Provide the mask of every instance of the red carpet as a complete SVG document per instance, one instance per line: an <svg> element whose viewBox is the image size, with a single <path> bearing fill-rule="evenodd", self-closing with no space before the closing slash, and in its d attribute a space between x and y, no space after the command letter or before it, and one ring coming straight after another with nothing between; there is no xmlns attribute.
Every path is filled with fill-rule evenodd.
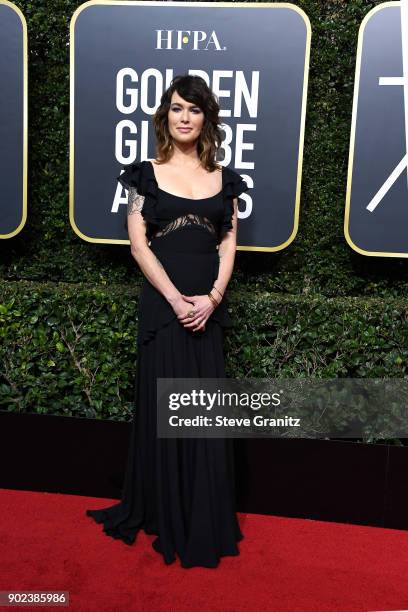
<svg viewBox="0 0 408 612"><path fill-rule="evenodd" d="M128 546L103 534L102 527L85 515L85 509L108 506L116 501L75 496L7 490L0 490L0 556L2 560L0 590L64 590L70 593L70 610L99 611L219 611L234 612L254 610L285 612L363 612L375 610L403 610L408 608L408 532L324 522L257 515L238 515L245 538L240 544L240 557L223 557L217 569L196 568L184 569L175 563L167 567L150 545L154 537L140 532L134 545ZM31 606L24 609L39 609Z"/></svg>

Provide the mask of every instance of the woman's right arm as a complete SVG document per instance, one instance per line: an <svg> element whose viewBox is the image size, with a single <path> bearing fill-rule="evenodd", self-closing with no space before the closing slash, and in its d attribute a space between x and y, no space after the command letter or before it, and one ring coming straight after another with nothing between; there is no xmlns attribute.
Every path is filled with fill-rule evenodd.
<svg viewBox="0 0 408 612"><path fill-rule="evenodd" d="M146 235L146 223L143 218L141 212L144 200L144 196L137 194L135 190L130 187L128 203L127 216L128 233L131 245L131 253L145 276L148 280L165 298L173 308L177 315L181 314L184 315L186 311L191 304L184 300L180 292L171 281L161 263L149 247Z"/></svg>

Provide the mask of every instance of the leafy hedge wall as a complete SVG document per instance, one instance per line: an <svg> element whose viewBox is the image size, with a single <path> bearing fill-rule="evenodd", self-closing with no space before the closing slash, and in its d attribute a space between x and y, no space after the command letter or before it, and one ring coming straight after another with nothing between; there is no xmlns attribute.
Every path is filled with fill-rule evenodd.
<svg viewBox="0 0 408 612"><path fill-rule="evenodd" d="M0 282L0 362L3 370L0 382L0 407L6 410L125 419L131 414L135 371L137 320L137 288L124 289L122 285L108 285L37 283L23 282ZM230 292L230 309L235 326L227 331L225 339L227 375L235 378L302 377L332 378L337 377L401 377L406 375L408 366L408 299L392 299L326 298L322 296L289 296L267 293Z"/></svg>

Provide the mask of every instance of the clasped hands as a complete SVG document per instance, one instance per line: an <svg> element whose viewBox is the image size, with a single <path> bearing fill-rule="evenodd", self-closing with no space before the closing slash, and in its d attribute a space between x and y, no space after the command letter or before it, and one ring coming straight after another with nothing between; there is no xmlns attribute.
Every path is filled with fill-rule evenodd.
<svg viewBox="0 0 408 612"><path fill-rule="evenodd" d="M188 296L181 294L178 300L174 303L173 307L178 319L184 327L193 331L205 330L205 324L215 308L208 295L198 295ZM189 312L191 313L193 311L193 316L189 316Z"/></svg>

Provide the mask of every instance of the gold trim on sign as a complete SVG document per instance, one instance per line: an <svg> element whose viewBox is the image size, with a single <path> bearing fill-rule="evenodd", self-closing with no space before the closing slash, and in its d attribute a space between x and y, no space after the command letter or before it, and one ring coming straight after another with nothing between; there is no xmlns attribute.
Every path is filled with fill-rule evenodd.
<svg viewBox="0 0 408 612"><path fill-rule="evenodd" d="M74 75L75 45L75 23L80 13L90 6L104 5L119 6L159 6L163 8L182 7L189 7L198 8L202 7L223 8L288 8L298 13L305 22L306 30L306 42L304 68L301 115L300 122L298 163L293 231L284 243L274 247L250 246L236 246L237 250L248 251L273 252L279 251L287 247L294 239L297 233L299 225L300 199L303 155L308 79L309 69L311 34L311 26L309 18L301 8L290 3L284 2L266 2L262 3L234 2L171 2L152 0L90 0L77 8L72 16L70 24L70 143L69 166L69 215L71 227L77 235L88 242L114 244L130 244L129 240L94 238L87 236L80 231L75 222L74 215L74 94L75 90Z"/></svg>
<svg viewBox="0 0 408 612"><path fill-rule="evenodd" d="M344 234L347 242L351 248L360 254L368 256L397 257L408 257L408 253L401 253L373 251L367 251L357 246L350 237L349 229L351 190L353 169L355 140L355 133L357 121L358 99L360 80L361 63L364 32L366 25L373 15L384 8L395 7L401 7L400 1L390 1L377 6L372 9L367 13L362 21L359 29L356 59L355 78L353 99L352 116L350 138L348 166L346 196L344 223Z"/></svg>
<svg viewBox="0 0 408 612"><path fill-rule="evenodd" d="M13 10L19 17L21 22L23 34L23 178L23 197L22 218L17 228L8 234L0 234L0 239L5 239L10 238L18 234L23 228L27 219L27 171L28 165L27 161L28 155L28 149L27 145L28 141L28 132L27 128L28 124L27 118L28 114L28 55L27 50L28 46L27 41L27 26L25 18L21 10L16 6L7 0L0 0L0 4L7 6Z"/></svg>

